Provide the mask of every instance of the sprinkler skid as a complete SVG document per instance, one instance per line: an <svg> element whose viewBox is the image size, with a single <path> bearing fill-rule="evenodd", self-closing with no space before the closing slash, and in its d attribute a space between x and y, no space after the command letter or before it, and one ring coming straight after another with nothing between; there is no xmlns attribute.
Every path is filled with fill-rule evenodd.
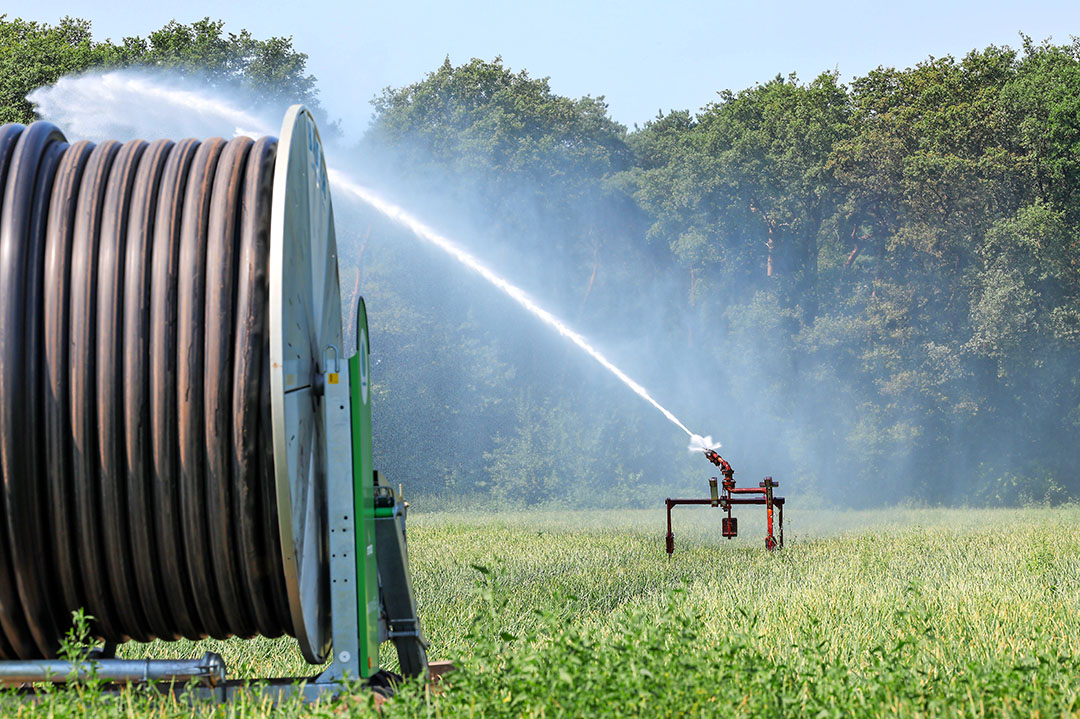
<svg viewBox="0 0 1080 719"><path fill-rule="evenodd" d="M705 458L720 469L723 479L718 487L718 477L709 478L710 497L701 499L669 498L665 500L667 517L666 551L669 556L674 553L674 534L672 528L672 508L678 505L707 505L714 508L719 507L728 515L722 518L722 536L733 539L738 534L737 519L731 515L733 505L763 505L766 509L766 531L765 546L769 551L783 546L783 509L786 498L775 496L774 491L780 485L768 476L755 488L739 488L735 486L734 471L729 463L713 449L704 449ZM776 531L774 535L774 515L776 519Z"/></svg>

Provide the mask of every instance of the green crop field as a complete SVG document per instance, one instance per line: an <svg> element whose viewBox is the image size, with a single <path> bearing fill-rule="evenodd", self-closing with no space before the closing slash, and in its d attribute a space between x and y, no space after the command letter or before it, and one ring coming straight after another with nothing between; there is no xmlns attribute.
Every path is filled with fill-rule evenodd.
<svg viewBox="0 0 1080 719"><path fill-rule="evenodd" d="M742 512L739 540L720 539L717 510L676 510L677 550L671 561L663 552L663 510L500 514L413 514L409 534L413 573L433 659L453 659L460 668L435 692L409 686L380 711L384 717L698 717L999 716L1054 717L1080 715L1080 509L972 510L905 510L858 513L800 512L794 504L788 514L787 548L771 555L762 549L761 512ZM259 696L217 710L150 698L137 692L110 699L85 689L48 695L34 702L10 695L2 707L4 715L164 717L210 715L255 717L271 714ZM223 653L232 669L245 677L312 673L285 639L152 646L154 655L194 655L211 648ZM345 700L279 708L273 716L374 715L371 697L359 691ZM145 646L128 646L127 656L145 655Z"/></svg>

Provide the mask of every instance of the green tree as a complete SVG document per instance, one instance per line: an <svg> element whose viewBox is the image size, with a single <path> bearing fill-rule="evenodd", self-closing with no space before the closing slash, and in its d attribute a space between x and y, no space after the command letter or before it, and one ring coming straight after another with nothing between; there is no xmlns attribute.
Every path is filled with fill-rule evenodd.
<svg viewBox="0 0 1080 719"><path fill-rule="evenodd" d="M612 178L632 162L624 128L609 118L603 98L568 98L553 93L547 80L510 70L497 58L491 62L475 59L456 67L448 60L418 83L386 91L374 101L375 116L362 148L384 162L374 180L392 192L395 177L405 206L420 207L443 230L462 241L496 269L540 299L542 304L586 331L611 331L613 322L631 323L640 297L629 299L627 289L639 284L642 267L658 259L632 241L641 230L641 211ZM503 295L441 257L443 278L424 274L429 261L424 251L412 251L400 263L368 265L362 290L375 304L401 301L435 312L423 321L450 324L463 330L452 347L464 364L479 367L498 361L514 371L481 388L488 410L487 431L469 430L468 482L454 478L457 487L515 486L534 500L550 496L532 479L524 480L523 462L575 468L555 475L561 493L572 474L577 486L599 481L599 464L584 460L584 445L547 436L556 426L546 421L542 436L525 425L554 415L590 426L605 426L603 414L612 410L588 380L590 368L581 373L577 353ZM423 416L444 416L446 407L470 404L458 394L462 383L427 384L416 405ZM407 367L423 366L423 349L396 337L386 351ZM391 426L381 445L401 467L409 461L411 448ZM563 396L575 396L575 411L560 409ZM410 288L409 292L381 293L391 284ZM401 236L403 246L415 245L416 239ZM400 403L415 400L399 395L389 401ZM513 465L515 480L503 475Z"/></svg>
<svg viewBox="0 0 1080 719"><path fill-rule="evenodd" d="M1023 178L1034 196L1065 211L1071 225L1080 220L1080 204L1077 200L1080 189L1080 39L1074 38L1070 45L1056 46L1046 42L1037 45L1029 38L1023 37L1023 56L1019 59L1015 74L1002 90L1002 104L1016 130L1011 149L1025 159Z"/></svg>
<svg viewBox="0 0 1080 719"><path fill-rule="evenodd" d="M142 67L166 70L176 75L196 78L214 88L240 88L250 93L258 102L274 106L302 101L322 116L314 75L306 74L307 55L294 49L290 38L274 37L264 40L255 39L246 29L236 33L224 33L224 22L205 18L187 25L172 21L146 37L126 37L121 44L93 40L90 21L66 17L55 25L0 17L0 121L28 123L34 120L33 108L25 97L34 89L55 83L61 76L124 67ZM335 130L332 125L323 121L324 129Z"/></svg>
<svg viewBox="0 0 1080 719"><path fill-rule="evenodd" d="M34 118L33 107L25 98L30 92L40 87L54 83L63 75L80 73L94 67L105 67L117 62L117 49L109 43L94 42L89 21L65 17L55 26L16 18L8 20L6 15L0 15L0 122L32 122Z"/></svg>
<svg viewBox="0 0 1080 719"><path fill-rule="evenodd" d="M317 95L316 78L306 72L307 55L294 49L291 38L278 37L258 41L245 28L234 34L224 32L224 21L207 18L184 25L174 20L143 38L138 37L126 38L117 50L117 64L166 70L181 76L193 77L219 88L243 88L265 103L277 105L300 101L319 112L321 108Z"/></svg>
<svg viewBox="0 0 1080 719"><path fill-rule="evenodd" d="M823 227L832 216L839 200L826 161L836 144L848 135L848 95L833 74L826 73L804 86L792 75L737 93L721 92L721 99L691 119L684 113L673 113L647 125L633 141L645 168L632 179L638 201L656 218L649 235L663 237L677 259L688 269L689 306L700 306L706 297L707 324L713 324L734 299L731 289L774 288L767 280L780 279L781 302L797 305L812 318L816 310L815 283Z"/></svg>
<svg viewBox="0 0 1080 719"><path fill-rule="evenodd" d="M949 500L962 491L937 479L945 468L962 468L966 492L981 486L989 495L1019 497L995 489L1006 474L1011 487L1030 477L1033 487L1077 488L1073 447L1079 444L1075 282L1080 261L1074 182L1078 128L1078 46L1036 45L1025 39L1024 53L993 46L957 59L932 58L909 69L880 68L842 88L821 78L809 87L783 80L729 94L696 116L676 112L658 119L630 138L640 163L625 176L638 201L650 213L649 239L664 241L689 275L688 311L697 318L701 349L715 351L716 368L729 367L731 402L765 416L796 452L795 466L827 468L841 486L888 499L916 489L928 497ZM1006 455L1010 471L984 457Z"/></svg>
<svg viewBox="0 0 1080 719"><path fill-rule="evenodd" d="M552 93L547 78L533 79L526 71L513 72L498 58L490 62L477 59L456 67L448 60L417 84L387 90L373 101L375 115L365 141L368 147L390 155L396 172L411 176L410 189L416 191L415 180L421 179L421 189L454 198L456 212L478 220L489 236L513 243L513 249L526 262L537 261L532 281L550 297L584 301L591 295L603 260L624 248L617 240L628 208L620 195L604 179L629 166L632 158L627 146L625 128L611 120L602 97L568 98ZM551 271L542 260L557 260L558 271ZM566 278L567 258L572 258L573 276Z"/></svg>

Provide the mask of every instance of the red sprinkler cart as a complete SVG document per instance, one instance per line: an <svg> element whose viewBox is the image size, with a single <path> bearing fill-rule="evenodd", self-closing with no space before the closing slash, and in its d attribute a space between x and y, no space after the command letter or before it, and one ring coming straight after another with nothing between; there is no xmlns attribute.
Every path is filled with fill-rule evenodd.
<svg viewBox="0 0 1080 719"><path fill-rule="evenodd" d="M765 477L757 488L737 488L733 477L734 471L729 463L713 450L707 448L704 452L707 459L721 470L723 493L718 492L718 480L715 476L709 479L711 497L707 499L666 499L667 519L666 550L669 556L674 553L674 539L671 516L672 508L677 505L707 505L724 509L728 515L722 519L722 536L729 538L737 537L737 518L731 517L731 508L736 505L764 505L766 509L766 531L765 546L769 551L783 546L783 509L786 498L775 496L773 490L779 486L771 477ZM774 535L774 507L778 514L778 537Z"/></svg>

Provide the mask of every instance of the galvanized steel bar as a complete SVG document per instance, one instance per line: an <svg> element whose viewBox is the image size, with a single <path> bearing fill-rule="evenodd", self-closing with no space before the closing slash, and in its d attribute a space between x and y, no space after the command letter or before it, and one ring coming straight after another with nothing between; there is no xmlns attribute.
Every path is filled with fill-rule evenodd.
<svg viewBox="0 0 1080 719"><path fill-rule="evenodd" d="M7 686L41 682L66 683L73 680L84 681L92 678L121 683L173 682L184 684L195 679L207 686L218 686L224 684L226 677L226 665L221 656L208 651L202 658L189 660L111 659L91 660L75 664L66 661L54 660L0 661L0 685Z"/></svg>

